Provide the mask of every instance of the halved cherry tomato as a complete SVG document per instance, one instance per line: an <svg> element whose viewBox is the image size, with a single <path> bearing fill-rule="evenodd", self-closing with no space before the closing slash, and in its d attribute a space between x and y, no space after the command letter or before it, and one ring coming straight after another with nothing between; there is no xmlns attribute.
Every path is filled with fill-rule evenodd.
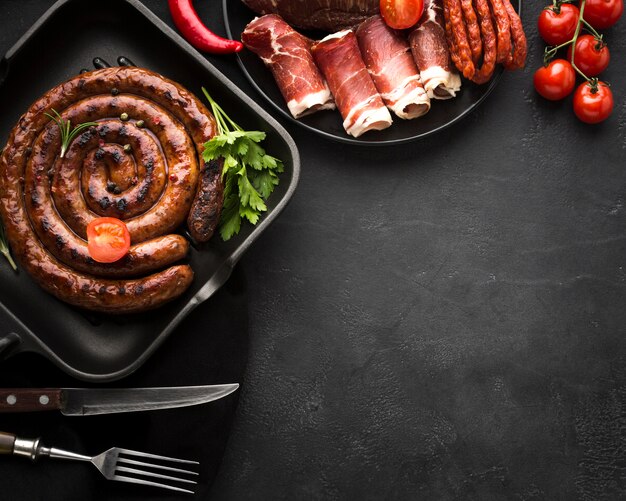
<svg viewBox="0 0 626 501"><path fill-rule="evenodd" d="M577 26L579 15L579 10L576 6L566 3L559 6L551 6L544 9L539 16L538 21L538 29L541 36L549 45L558 45L566 42L572 39Z"/></svg>
<svg viewBox="0 0 626 501"><path fill-rule="evenodd" d="M579 69L589 77L598 75L608 67L610 59L610 55L608 47L603 42L596 40L593 35L586 34L578 37L575 49L574 62ZM572 46L570 45L567 55L567 59L571 61Z"/></svg>
<svg viewBox="0 0 626 501"><path fill-rule="evenodd" d="M101 217L93 220L89 223L87 228L88 246L89 255L96 261L102 263L111 263L117 261L126 255L130 247L130 235L125 223L119 219L108 217Z"/></svg>
<svg viewBox="0 0 626 501"><path fill-rule="evenodd" d="M540 95L549 100L559 100L564 98L571 93L574 88L576 78L575 71L572 66L568 61L561 59L555 59L549 63L547 67L542 67L537 70L534 75L534 84L535 88Z"/></svg>
<svg viewBox="0 0 626 501"><path fill-rule="evenodd" d="M613 26L622 15L624 9L623 0L586 0L586 3L583 18L592 25L595 29L605 29Z"/></svg>
<svg viewBox="0 0 626 501"><path fill-rule="evenodd" d="M613 111L614 101L612 92L607 84L603 82L598 82L595 92L593 86L589 82L585 82L576 89L574 94L573 103L574 112L579 119L586 123L593 124L601 122L607 119Z"/></svg>
<svg viewBox="0 0 626 501"><path fill-rule="evenodd" d="M424 0L380 0L380 9L381 15L388 26L395 29L406 29L415 25L421 17L424 9Z"/></svg>

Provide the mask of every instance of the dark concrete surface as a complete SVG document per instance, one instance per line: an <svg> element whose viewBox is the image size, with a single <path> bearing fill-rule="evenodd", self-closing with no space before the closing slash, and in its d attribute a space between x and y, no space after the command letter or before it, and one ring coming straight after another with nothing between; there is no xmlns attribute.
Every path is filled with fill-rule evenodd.
<svg viewBox="0 0 626 501"><path fill-rule="evenodd" d="M531 76L541 61L542 46L534 22L544 3L536 0L524 4L523 17L530 45L526 71L505 75L496 90L472 116L430 140L393 148L365 149L330 143L282 120L300 147L303 169L300 185L289 207L243 259L229 285L209 303L195 312L144 367L119 385L198 384L220 375L242 375L240 395L209 407L95 419L48 416L0 417L0 427L25 434L43 434L51 443L93 452L115 444L202 457L203 469L197 499L226 500L267 499L626 500L626 284L626 19L607 33L613 59L606 73L617 102L612 118L595 128L576 121L569 101L548 104L534 95ZM85 467L50 462L32 466L17 458L0 458L0 498L10 500L192 499L105 482ZM1 364L1 385L78 385L39 357L22 355ZM52 2L37 0L1 0L0 5L0 53L4 53ZM210 27L223 34L220 1L197 0L197 8ZM208 57L239 86L254 95L231 57ZM219 337L202 331L205 321L226 315ZM146 5L171 25L165 0L146 0Z"/></svg>

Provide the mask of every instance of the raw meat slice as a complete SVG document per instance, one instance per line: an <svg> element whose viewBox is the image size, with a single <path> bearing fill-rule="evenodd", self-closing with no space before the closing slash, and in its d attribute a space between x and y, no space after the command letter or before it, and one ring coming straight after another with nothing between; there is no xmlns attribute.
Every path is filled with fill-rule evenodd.
<svg viewBox="0 0 626 501"><path fill-rule="evenodd" d="M421 80L428 95L431 99L449 99L455 97L461 86L461 78L451 62L444 28L442 0L426 0L425 10L415 29L409 34L409 41L414 59L420 71Z"/></svg>
<svg viewBox="0 0 626 501"><path fill-rule="evenodd" d="M420 78L419 71L414 61L406 38L397 31L390 28L380 16L373 16L359 25L356 34L362 57L375 85L388 108L392 110L398 117L405 119L412 119L423 115L430 110L430 99L425 91Z"/></svg>
<svg viewBox="0 0 626 501"><path fill-rule="evenodd" d="M388 127L392 124L392 119L373 82L361 57L356 37L351 30L345 30L326 37L313 45L311 50L318 66L326 78L338 108L344 120L343 125L348 134L357 137L370 130L380 130Z"/></svg>
<svg viewBox="0 0 626 501"><path fill-rule="evenodd" d="M272 73L293 117L298 118L322 109L334 109L335 105L327 84L314 62L310 49L311 41L291 28L279 15L270 14L255 19L248 24L242 34L242 41L247 48L259 56Z"/></svg>

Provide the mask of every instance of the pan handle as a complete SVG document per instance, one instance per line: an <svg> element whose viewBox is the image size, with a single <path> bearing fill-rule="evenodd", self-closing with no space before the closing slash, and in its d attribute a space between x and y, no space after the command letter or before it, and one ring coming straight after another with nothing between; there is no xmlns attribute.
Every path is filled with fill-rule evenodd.
<svg viewBox="0 0 626 501"><path fill-rule="evenodd" d="M0 333L0 360L3 360L19 352L24 350L24 336L27 332L26 328L4 305L0 303L0 323L3 333Z"/></svg>
<svg viewBox="0 0 626 501"><path fill-rule="evenodd" d="M0 360L4 360L13 354L22 343L22 338L16 333L12 332L7 334L0 338Z"/></svg>

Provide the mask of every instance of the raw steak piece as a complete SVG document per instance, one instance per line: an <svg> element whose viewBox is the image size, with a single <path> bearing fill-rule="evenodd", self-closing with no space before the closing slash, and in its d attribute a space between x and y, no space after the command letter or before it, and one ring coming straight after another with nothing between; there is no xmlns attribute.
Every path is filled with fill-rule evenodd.
<svg viewBox="0 0 626 501"><path fill-rule="evenodd" d="M295 27L306 29L316 29L333 32L356 25L379 11L379 0L243 0L243 3L260 15L275 13L284 18L286 22Z"/></svg>

